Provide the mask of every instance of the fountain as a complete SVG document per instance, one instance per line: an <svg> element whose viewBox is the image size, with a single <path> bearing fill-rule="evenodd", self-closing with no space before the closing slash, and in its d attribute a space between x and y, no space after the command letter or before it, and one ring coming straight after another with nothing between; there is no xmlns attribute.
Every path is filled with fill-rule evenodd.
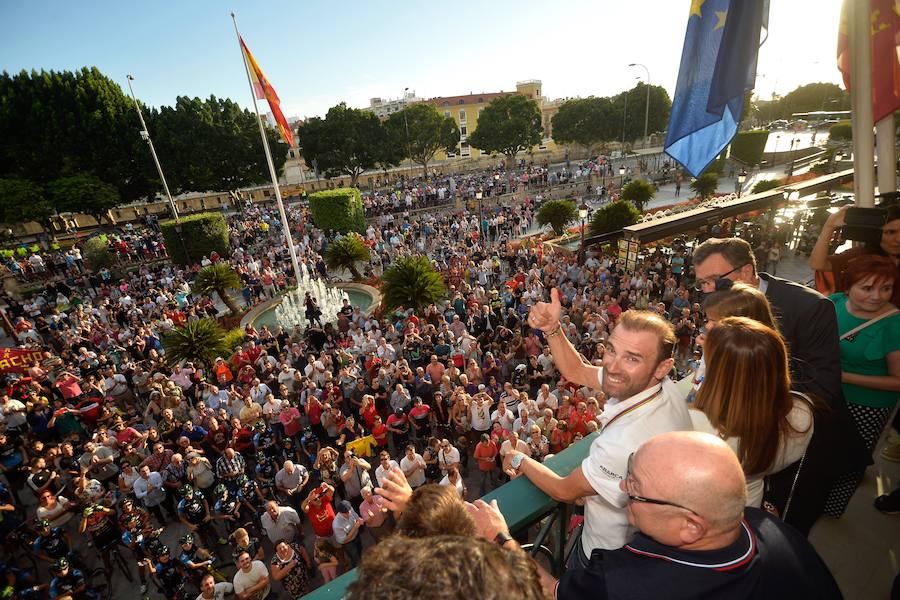
<svg viewBox="0 0 900 600"><path fill-rule="evenodd" d="M323 323L336 320L335 316L343 305L343 299L349 299L348 294L341 289L327 285L322 279L315 279L311 277L305 264L301 262L299 266L301 270L301 278L296 289L287 292L274 310L276 321L284 325L307 324L305 300L305 295L308 291L311 296L315 298L322 313L321 319Z"/></svg>

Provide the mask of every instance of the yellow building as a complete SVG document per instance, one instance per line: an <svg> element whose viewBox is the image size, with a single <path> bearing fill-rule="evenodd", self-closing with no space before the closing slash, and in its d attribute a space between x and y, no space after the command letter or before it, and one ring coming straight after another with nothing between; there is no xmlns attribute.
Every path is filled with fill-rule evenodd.
<svg viewBox="0 0 900 600"><path fill-rule="evenodd" d="M536 153L553 152L557 149L550 136L550 118L558 109L558 103L546 101L541 93L542 87L540 80L529 80L516 83L516 92L494 92L445 97L437 97L423 101L432 105L441 113L454 119L460 131L460 141L455 153L447 154L441 151L434 157L439 161L457 158L477 158L484 155L481 151L468 145L468 136L476 130L478 119L483 109L494 99L513 93L520 94L536 101L542 113L542 121L544 128L543 139L540 145L532 150Z"/></svg>

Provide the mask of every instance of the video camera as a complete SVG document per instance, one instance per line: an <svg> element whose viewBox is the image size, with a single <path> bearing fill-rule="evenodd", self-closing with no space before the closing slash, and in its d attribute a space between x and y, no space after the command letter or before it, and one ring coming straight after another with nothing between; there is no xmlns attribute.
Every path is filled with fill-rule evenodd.
<svg viewBox="0 0 900 600"><path fill-rule="evenodd" d="M842 235L843 239L863 242L870 245L877 246L881 243L882 229L887 222L900 218L900 192L887 192L876 196L876 198L882 198L881 204L873 208L866 208L852 207L847 210L842 229Z"/></svg>

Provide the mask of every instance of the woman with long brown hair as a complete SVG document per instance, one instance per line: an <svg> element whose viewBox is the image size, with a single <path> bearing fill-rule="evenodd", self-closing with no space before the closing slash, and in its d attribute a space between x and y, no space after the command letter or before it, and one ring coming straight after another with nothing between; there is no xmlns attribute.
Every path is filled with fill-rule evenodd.
<svg viewBox="0 0 900 600"><path fill-rule="evenodd" d="M720 320L708 334L704 346L707 366L705 379L690 413L695 429L719 435L735 450L747 476L748 506L760 506L764 490L763 480L765 476L779 471L802 457L813 433L813 414L810 400L799 393L792 392L787 350L781 335L770 327L747 317L727 317Z"/></svg>

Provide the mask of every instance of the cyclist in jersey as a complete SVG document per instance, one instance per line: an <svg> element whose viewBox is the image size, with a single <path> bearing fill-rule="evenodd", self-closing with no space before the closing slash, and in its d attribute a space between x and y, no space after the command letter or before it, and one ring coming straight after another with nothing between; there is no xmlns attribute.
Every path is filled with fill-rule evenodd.
<svg viewBox="0 0 900 600"><path fill-rule="evenodd" d="M179 560L187 573L194 581L198 586L202 577L215 562L214 558L209 551L196 545L192 534L188 533L179 538L181 552L179 556Z"/></svg>
<svg viewBox="0 0 900 600"><path fill-rule="evenodd" d="M258 520L264 510L264 505L267 500L261 489L255 480L249 478L245 475L240 475L237 480L238 489L237 496L244 506L249 509L254 519Z"/></svg>
<svg viewBox="0 0 900 600"><path fill-rule="evenodd" d="M231 494L228 489L224 484L219 484L214 488L215 501L213 510L217 519L222 520L229 536L238 528L241 520L241 512L242 504L236 494Z"/></svg>
<svg viewBox="0 0 900 600"><path fill-rule="evenodd" d="M94 546L100 553L102 561L108 573L112 573L110 554L110 548L119 541L120 535L115 519L116 511L99 504L90 504L83 510L81 522L79 526L79 533L89 533Z"/></svg>
<svg viewBox="0 0 900 600"><path fill-rule="evenodd" d="M159 550L159 554L154 564L152 559L145 559L144 563L150 570L161 591L166 598L173 598L176 594L183 586L183 576L179 569L180 563L172 559L170 553L168 546L162 545Z"/></svg>
<svg viewBox="0 0 900 600"><path fill-rule="evenodd" d="M199 535L205 546L210 547L217 541L223 545L227 543L225 539L220 539L212 524L212 518L208 503L202 492L189 485L183 485L181 489L182 498L177 507L177 513L180 519L192 533Z"/></svg>
<svg viewBox="0 0 900 600"><path fill-rule="evenodd" d="M263 452L259 452L256 457L257 463L255 469L256 479L259 487L263 494L269 499L274 499L275 477L278 470L278 466L275 460Z"/></svg>
<svg viewBox="0 0 900 600"><path fill-rule="evenodd" d="M38 535L33 542L32 546L34 553L44 560L51 562L59 560L61 558L70 558L72 543L69 534L61 527L51 527L50 523L45 519L35 519L34 524Z"/></svg>
<svg viewBox="0 0 900 600"><path fill-rule="evenodd" d="M52 600L64 597L68 597L74 600L96 600L100 596L88 586L84 574L79 570L70 567L68 559L60 558L50 566L53 577L50 583L50 590L49 595Z"/></svg>

